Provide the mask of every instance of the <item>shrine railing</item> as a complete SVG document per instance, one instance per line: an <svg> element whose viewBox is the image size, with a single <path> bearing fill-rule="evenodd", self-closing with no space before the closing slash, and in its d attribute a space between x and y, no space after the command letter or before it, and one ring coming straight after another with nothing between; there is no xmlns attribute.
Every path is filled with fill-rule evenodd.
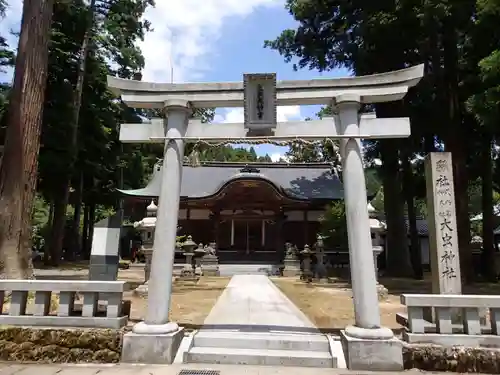
<svg viewBox="0 0 500 375"><path fill-rule="evenodd" d="M409 343L429 343L447 346L461 345L471 347L478 347L482 346L495 347L500 346L500 296L492 295L450 295L428 294L402 294L401 303L407 307L407 314L397 314L397 322L407 328L403 335L403 340Z"/></svg>
<svg viewBox="0 0 500 375"><path fill-rule="evenodd" d="M123 295L124 291L128 290L128 284L124 281L45 280L0 280L0 325L68 327L121 328L127 324L128 318L124 310Z"/></svg>

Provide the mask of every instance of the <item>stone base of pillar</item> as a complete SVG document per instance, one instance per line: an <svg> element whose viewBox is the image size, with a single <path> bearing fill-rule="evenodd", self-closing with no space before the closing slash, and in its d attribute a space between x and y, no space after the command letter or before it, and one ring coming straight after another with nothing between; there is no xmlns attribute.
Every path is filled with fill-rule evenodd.
<svg viewBox="0 0 500 375"><path fill-rule="evenodd" d="M146 283L142 284L139 286L134 290L134 294L141 297L147 297L148 293L148 282L144 282Z"/></svg>
<svg viewBox="0 0 500 375"><path fill-rule="evenodd" d="M401 371L404 369L402 351L403 345L401 341L395 337L389 338L361 338L348 336L345 331L341 331L341 342L345 357L347 367L349 370L362 371Z"/></svg>
<svg viewBox="0 0 500 375"><path fill-rule="evenodd" d="M121 361L125 363L148 364L172 364L174 360L180 345L184 336L184 328L179 328L177 331L164 334L147 334L130 332L123 336L123 343Z"/></svg>
<svg viewBox="0 0 500 375"><path fill-rule="evenodd" d="M377 283L377 291L378 299L380 302L385 301L387 301L389 293L388 294L388 289L383 285L379 283Z"/></svg>

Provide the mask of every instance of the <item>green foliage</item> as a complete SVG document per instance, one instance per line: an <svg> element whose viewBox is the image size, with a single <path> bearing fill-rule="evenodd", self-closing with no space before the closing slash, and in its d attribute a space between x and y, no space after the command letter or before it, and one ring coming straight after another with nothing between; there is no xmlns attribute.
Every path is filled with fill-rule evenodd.
<svg viewBox="0 0 500 375"><path fill-rule="evenodd" d="M320 234L325 237L325 243L327 247L337 247L345 250L348 246L347 227L345 212L345 206L343 201L337 201L329 205L325 211L324 215L321 219L320 224Z"/></svg>
<svg viewBox="0 0 500 375"><path fill-rule="evenodd" d="M50 213L49 205L47 203L41 196L37 195L35 198L34 205L32 221L32 244L33 248L37 250L41 250L45 243L45 237L49 229Z"/></svg>
<svg viewBox="0 0 500 375"><path fill-rule="evenodd" d="M242 147L222 146L216 147L208 147L201 151L200 156L200 161L207 161L230 162L270 162L272 161L269 155L261 156L257 156L255 149L252 146L248 149Z"/></svg>

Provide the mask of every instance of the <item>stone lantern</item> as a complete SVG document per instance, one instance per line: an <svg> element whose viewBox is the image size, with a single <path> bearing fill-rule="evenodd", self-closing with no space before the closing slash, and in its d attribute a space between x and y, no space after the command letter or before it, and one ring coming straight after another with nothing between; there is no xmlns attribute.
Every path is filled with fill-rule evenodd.
<svg viewBox="0 0 500 375"><path fill-rule="evenodd" d="M141 249L145 257L145 266L144 270L145 274L145 283L139 286L135 291L138 295L147 295L148 287L148 281L150 276L152 255L153 253L154 237L156 225L156 217L158 208L153 199L146 209L146 217L139 221L134 223L134 228L138 229L141 233L142 244Z"/></svg>
<svg viewBox="0 0 500 375"><path fill-rule="evenodd" d="M315 244L315 252L317 261L315 271L316 276L318 279L325 278L327 275L326 268L324 264L324 237L320 234L317 235L317 240Z"/></svg>
<svg viewBox="0 0 500 375"><path fill-rule="evenodd" d="M184 267L183 274L187 275L194 276L193 258L194 254L194 249L195 249L197 245L193 242L192 237L190 234L182 245L183 250L183 254L186 258L186 263Z"/></svg>
<svg viewBox="0 0 500 375"><path fill-rule="evenodd" d="M310 282L312 281L311 262L311 258L314 253L310 248L309 245L305 244L304 249L299 253L302 255L303 269L303 280Z"/></svg>

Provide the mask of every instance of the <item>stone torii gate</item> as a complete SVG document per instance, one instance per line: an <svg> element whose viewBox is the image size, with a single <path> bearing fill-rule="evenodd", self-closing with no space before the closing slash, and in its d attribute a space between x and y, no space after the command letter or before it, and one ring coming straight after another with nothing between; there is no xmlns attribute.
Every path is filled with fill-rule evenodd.
<svg viewBox="0 0 500 375"><path fill-rule="evenodd" d="M368 213L366 188L360 139L401 138L410 136L410 123L408 118L392 118L380 119L373 116L359 116L360 105L400 100L405 96L409 88L417 84L423 75L423 64L399 71L359 77L276 82L276 74L245 74L243 82L169 84L144 82L108 77L108 85L128 106L138 108L159 108L165 111L166 119L153 119L151 123L123 124L120 130L120 141L128 143L164 143L163 171L156 227L163 229L155 231L153 256L149 284L147 315L145 321L134 325L132 333L125 335L123 357L125 361L171 363L184 333L175 322L168 321L172 284L172 276L185 142L207 141L241 141L257 138L279 140L340 138L341 151L352 286L355 316L355 324L346 328L341 337L345 348L348 367L352 369L365 369L394 370L402 369L402 347L390 329L381 327ZM312 121L276 122L276 107L289 105L334 105L335 117ZM245 107L245 123L202 124L199 119L189 119L193 108L214 108L218 107Z"/></svg>

